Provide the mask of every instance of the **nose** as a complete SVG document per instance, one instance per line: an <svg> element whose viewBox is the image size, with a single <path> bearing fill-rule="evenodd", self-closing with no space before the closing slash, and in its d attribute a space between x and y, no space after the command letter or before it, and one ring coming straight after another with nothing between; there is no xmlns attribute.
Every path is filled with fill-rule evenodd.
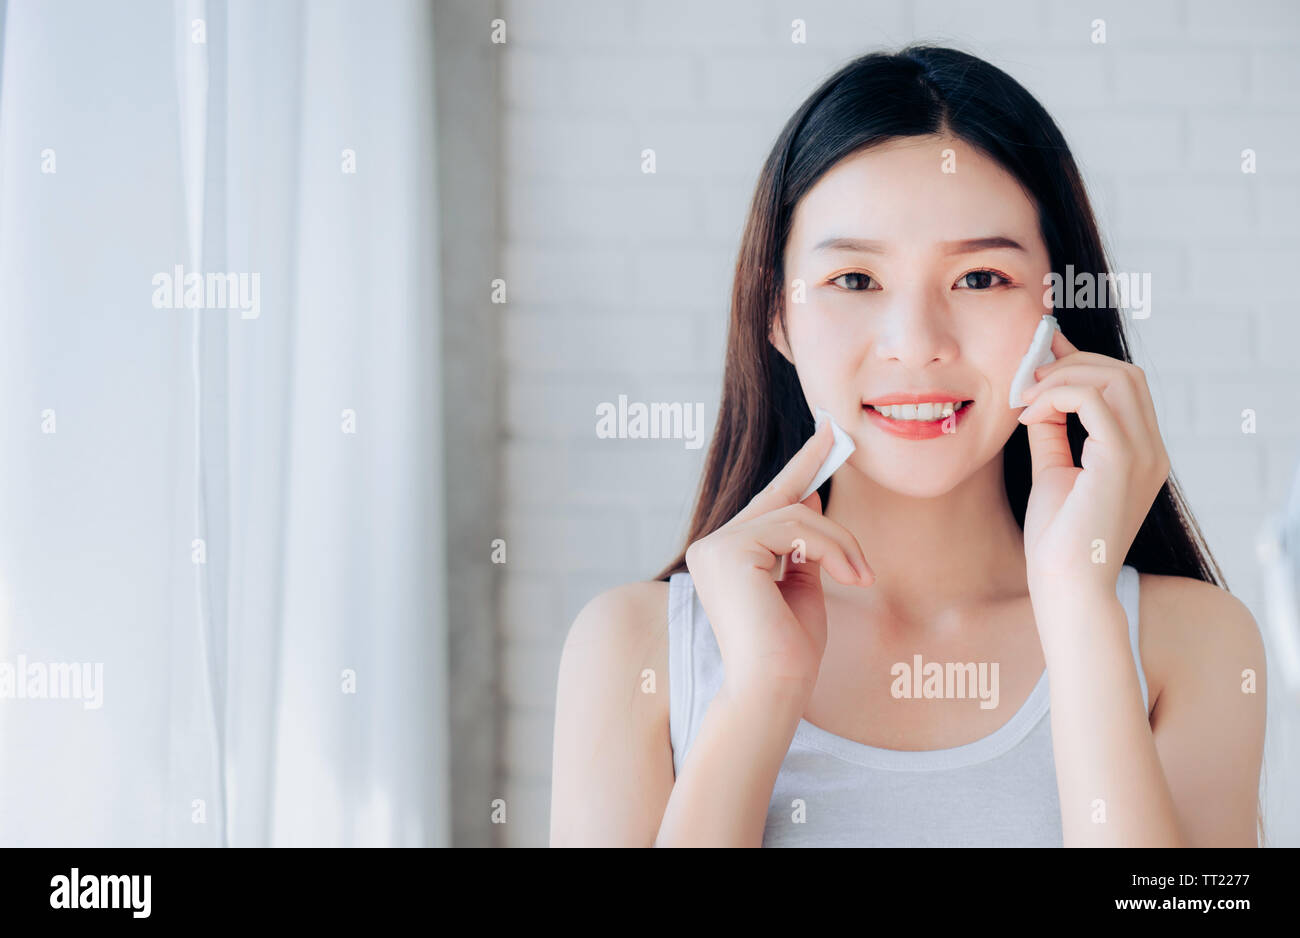
<svg viewBox="0 0 1300 938"><path fill-rule="evenodd" d="M874 345L876 357L881 361L893 361L907 368L920 369L934 364L952 361L957 355L958 345L952 329L949 313L936 297L917 291L909 294L896 297L896 301L880 312Z"/></svg>

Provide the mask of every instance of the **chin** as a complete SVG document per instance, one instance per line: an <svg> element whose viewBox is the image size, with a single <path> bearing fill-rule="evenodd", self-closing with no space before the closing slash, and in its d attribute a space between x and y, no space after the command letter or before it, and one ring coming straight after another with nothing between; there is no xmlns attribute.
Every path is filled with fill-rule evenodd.
<svg viewBox="0 0 1300 938"><path fill-rule="evenodd" d="M872 464L862 467L858 470L875 484L894 493L914 498L934 498L948 494L970 476L970 467L965 458L960 461L948 460L941 463L932 461L925 463L917 459L898 459L882 464L883 454L876 452Z"/></svg>

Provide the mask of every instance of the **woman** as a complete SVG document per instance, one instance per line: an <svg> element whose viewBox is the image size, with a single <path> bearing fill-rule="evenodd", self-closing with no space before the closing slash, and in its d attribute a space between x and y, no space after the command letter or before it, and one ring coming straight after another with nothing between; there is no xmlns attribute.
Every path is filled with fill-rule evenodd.
<svg viewBox="0 0 1300 938"><path fill-rule="evenodd" d="M917 47L859 58L828 79L789 120L764 165L745 230L735 277L722 402L685 550L654 581L621 586L592 599L572 624L560 665L553 761L552 845L1257 845L1258 793L1265 723L1264 653L1256 623L1225 585L1175 487L1143 373L1129 362L1120 309L1106 290L1092 309L1053 301L1050 275L1072 269L1105 277L1110 269L1078 170L1054 121L1017 82L985 61L947 48ZM1024 407L1008 407L1011 380L1045 311L1058 317L1052 363L1037 370ZM855 441L856 452L816 493L798 501L831 447L831 429L812 420L819 406Z"/></svg>

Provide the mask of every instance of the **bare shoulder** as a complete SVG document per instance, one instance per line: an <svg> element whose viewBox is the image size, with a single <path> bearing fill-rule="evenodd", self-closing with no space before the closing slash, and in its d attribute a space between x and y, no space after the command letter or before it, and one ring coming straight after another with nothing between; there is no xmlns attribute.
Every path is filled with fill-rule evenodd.
<svg viewBox="0 0 1300 938"><path fill-rule="evenodd" d="M1257 846L1259 842L1258 797L1267 718L1264 647L1260 631L1246 604L1223 588L1193 578L1142 574L1140 582L1141 650L1156 704L1149 718L1154 742L1187 846Z"/></svg>
<svg viewBox="0 0 1300 938"><path fill-rule="evenodd" d="M578 613L568 631L561 660L561 682L568 676L572 684L605 697L611 696L629 702L643 700L654 706L631 708L644 716L648 708L653 719L662 719L666 736L668 713L667 677L668 663L668 607L669 583L661 581L639 581L620 585L596 594ZM652 669L654 693L645 693L646 669Z"/></svg>
<svg viewBox="0 0 1300 938"><path fill-rule="evenodd" d="M599 646L606 651L631 648L641 649L661 644L666 648L669 583L661 581L638 581L615 586L596 595L581 609L570 627L565 647Z"/></svg>
<svg viewBox="0 0 1300 938"><path fill-rule="evenodd" d="M638 582L618 586L593 596L576 616L569 629L560 659L552 768L551 846L653 846L674 782L667 688L667 617L669 584L661 582Z"/></svg>
<svg viewBox="0 0 1300 938"><path fill-rule="evenodd" d="M1248 668L1254 670L1259 683L1258 693L1264 693L1264 646L1258 625L1248 607L1230 592L1212 583L1189 577L1141 573L1139 592L1140 649L1149 684L1152 708L1171 682L1195 683L1208 673L1228 665L1239 682L1241 673Z"/></svg>

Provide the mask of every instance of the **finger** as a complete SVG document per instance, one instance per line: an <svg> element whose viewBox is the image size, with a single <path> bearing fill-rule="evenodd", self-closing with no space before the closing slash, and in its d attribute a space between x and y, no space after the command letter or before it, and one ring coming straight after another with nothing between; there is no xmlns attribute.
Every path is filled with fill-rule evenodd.
<svg viewBox="0 0 1300 938"><path fill-rule="evenodd" d="M754 520L749 524L802 524L820 532L838 544L864 581L874 581L875 575L866 558L861 543L854 534L842 525L822 515L819 510L801 503L777 510Z"/></svg>
<svg viewBox="0 0 1300 938"><path fill-rule="evenodd" d="M820 499L815 490L805 502L769 513L765 518L781 521L790 518L802 521L825 532L826 535L835 539L845 551L856 568L870 581L874 581L875 577L874 571L867 560L861 542L848 528L822 514L820 508ZM816 498L816 504L807 504Z"/></svg>
<svg viewBox="0 0 1300 938"><path fill-rule="evenodd" d="M1035 383L1026 387L1024 391L1027 400L1034 394L1049 386L1060 384L1090 384L1103 387L1120 377L1117 369L1105 365L1076 361L1066 362L1058 361L1034 370Z"/></svg>
<svg viewBox="0 0 1300 938"><path fill-rule="evenodd" d="M1065 415L1057 415L1059 419L1045 419L1027 426L1027 434L1031 458L1031 480L1036 479L1043 471L1059 468L1074 468L1073 456L1068 437Z"/></svg>
<svg viewBox="0 0 1300 938"><path fill-rule="evenodd" d="M805 518L788 518L774 520L769 516L734 532L731 536L744 538L750 543L762 548L764 552L757 565L770 572L781 557L787 557L786 569L809 562L822 566L838 581L846 585L859 585L869 580L865 567L861 569L856 565L846 545L838 538Z"/></svg>
<svg viewBox="0 0 1300 938"><path fill-rule="evenodd" d="M1031 420L1026 420L1026 416L1032 413L1027 405L1017 418L1027 425L1027 436L1031 459L1031 480L1036 480L1041 473L1050 469L1075 468L1068 435L1066 416L1053 410Z"/></svg>
<svg viewBox="0 0 1300 938"><path fill-rule="evenodd" d="M1078 353L1079 349L1071 343L1065 335L1063 329L1058 327L1053 334L1053 339L1051 345L1051 350L1053 354L1058 360L1070 355Z"/></svg>
<svg viewBox="0 0 1300 938"><path fill-rule="evenodd" d="M815 490L799 504L807 507L812 511L819 515L822 513L821 499L817 491ZM780 570L776 578L779 582L785 580L787 575L787 565L790 555L784 555L781 559ZM812 562L810 573L815 572L818 565Z"/></svg>
<svg viewBox="0 0 1300 938"><path fill-rule="evenodd" d="M1036 377L1043 377L1061 368L1082 364L1121 367L1127 363L1115 358L1098 353L1079 351L1075 351L1037 368L1034 373Z"/></svg>
<svg viewBox="0 0 1300 938"><path fill-rule="evenodd" d="M829 420L824 420L769 484L751 500L749 504L734 517L731 523L743 521L798 502L803 491L814 478L833 445L834 436Z"/></svg>
<svg viewBox="0 0 1300 938"><path fill-rule="evenodd" d="M1063 331L1059 327L1053 331L1050 347L1054 360L1035 369L1032 376L1039 381L1057 367L1077 361L1080 356L1092 354L1080 352L1065 336Z"/></svg>
<svg viewBox="0 0 1300 938"><path fill-rule="evenodd" d="M800 504L807 507L818 515L822 513L821 500L819 495L815 489ZM790 555L784 555L781 559L780 570L776 578L779 581L785 581L787 574L787 565ZM812 575L818 568L817 563L809 563L811 568L808 572Z"/></svg>
<svg viewBox="0 0 1300 938"><path fill-rule="evenodd" d="M1058 329L1054 337L1052 348L1057 360L1034 370L1035 380L1040 382L1060 369L1084 364L1115 368L1132 372L1135 376L1134 386L1139 390L1137 396L1151 432L1158 435L1158 423L1152 398L1145 373L1132 362L1097 353L1079 351Z"/></svg>
<svg viewBox="0 0 1300 938"><path fill-rule="evenodd" d="M838 544L827 538L806 531L790 537L790 533L775 528L747 535L755 553L754 566L781 582L794 571L811 576L824 567L833 578L845 585L860 585L865 581Z"/></svg>
<svg viewBox="0 0 1300 938"><path fill-rule="evenodd" d="M1064 421L1063 414L1076 413L1090 437L1100 444L1115 447L1127 447L1130 443L1114 414L1102 398L1101 393L1096 387L1080 385L1063 385L1044 390L1021 414L1018 419L1028 425L1048 420L1054 423Z"/></svg>
<svg viewBox="0 0 1300 938"><path fill-rule="evenodd" d="M1027 404L1050 387L1083 385L1096 387L1101 390L1103 398L1112 409L1128 432L1131 439L1136 440L1156 431L1154 407L1142 381L1140 390L1138 381L1126 364L1110 358L1107 364L1064 364L1021 392Z"/></svg>

